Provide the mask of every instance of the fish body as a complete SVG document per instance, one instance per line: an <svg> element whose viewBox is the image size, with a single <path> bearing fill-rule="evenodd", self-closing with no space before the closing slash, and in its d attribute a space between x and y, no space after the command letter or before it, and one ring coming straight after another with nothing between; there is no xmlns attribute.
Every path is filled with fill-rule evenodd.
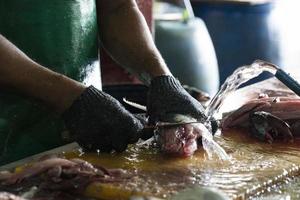
<svg viewBox="0 0 300 200"><path fill-rule="evenodd" d="M53 157L45 159L39 160L33 163L30 163L22 168L21 171L13 172L4 171L0 173L0 191L14 192L18 191L18 188L25 188L37 187L35 194L32 199L39 199L42 194L41 200L45 195L50 197L46 199L53 199L59 195L69 194L67 193L81 194L89 184L96 182L101 183L115 183L126 182L134 176L121 169L107 169L101 166L95 166L88 162L81 159L69 159L57 157ZM0 200L5 200L7 199L16 200L23 199L8 193L0 193ZM68 198L60 198L64 200Z"/></svg>
<svg viewBox="0 0 300 200"><path fill-rule="evenodd" d="M198 127L191 124L197 122L197 120L189 116L177 114L173 115L169 115L165 118L167 122L160 122L157 124L156 135L156 139L159 146L162 152L164 153L176 155L186 157L193 155L198 148L198 140L201 136L202 130Z"/></svg>
<svg viewBox="0 0 300 200"><path fill-rule="evenodd" d="M258 138L266 141L271 143L275 140L292 141L294 137L300 136L300 98L292 97L269 97L266 95L260 95L259 99L254 99L249 101L242 106L236 110L224 116L222 120L221 125L222 130L225 130L236 127L241 127L248 128L254 136Z"/></svg>

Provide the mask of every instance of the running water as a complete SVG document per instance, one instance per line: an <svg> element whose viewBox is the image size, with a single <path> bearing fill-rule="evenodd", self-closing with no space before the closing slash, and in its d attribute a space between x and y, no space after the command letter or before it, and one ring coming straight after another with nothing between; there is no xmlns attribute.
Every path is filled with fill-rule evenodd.
<svg viewBox="0 0 300 200"><path fill-rule="evenodd" d="M208 120L212 119L219 110L224 100L228 94L234 91L242 84L259 75L264 71L272 73L274 75L278 69L273 65L264 61L258 60L256 61L250 65L242 66L236 69L231 76L228 77L221 87L219 91L213 98L207 107L204 113L208 116Z"/></svg>
<svg viewBox="0 0 300 200"><path fill-rule="evenodd" d="M217 155L220 160L230 160L230 157L226 152L218 143L213 140L213 137L210 131L201 123L197 123L195 124L191 124L196 127L200 130L202 130L201 134L202 138L202 142L203 148L206 152L208 156L208 159L212 160L213 154Z"/></svg>
<svg viewBox="0 0 300 200"><path fill-rule="evenodd" d="M275 74L277 70L277 67L270 63L263 61L258 60L250 65L240 67L234 71L232 75L228 77L217 94L215 95L205 111L206 116L208 116L207 123L212 119L219 110L224 100L229 93L234 91L242 84L259 75L265 71ZM202 143L203 147L207 154L209 159L212 159L213 155L217 155L219 159L224 160L230 160L230 158L227 154L224 149L213 140L213 136L211 132L206 128L206 126L201 123L193 123L192 126L197 129L201 130L202 136ZM148 141L142 144L147 144L150 142ZM188 118L187 121L191 121Z"/></svg>
<svg viewBox="0 0 300 200"><path fill-rule="evenodd" d="M213 98L208 106L205 111L205 113L208 117L207 121L211 120L218 112L224 100L229 93L234 91L242 84L250 80L251 79L256 77L265 71L275 74L277 70L276 66L273 65L264 61L257 60L250 65L242 66L235 70L232 75L228 77L217 94ZM222 160L229 160L229 157L222 147L221 147L214 141L211 133L206 129L202 136L202 141L203 147L208 155L208 158L211 159L214 153ZM201 127L202 130L206 128L205 127Z"/></svg>

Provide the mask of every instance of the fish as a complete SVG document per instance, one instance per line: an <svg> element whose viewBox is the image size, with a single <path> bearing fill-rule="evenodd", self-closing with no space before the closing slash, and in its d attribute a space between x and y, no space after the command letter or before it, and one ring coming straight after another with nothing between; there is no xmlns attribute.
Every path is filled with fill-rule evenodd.
<svg viewBox="0 0 300 200"><path fill-rule="evenodd" d="M52 197L58 195L63 199L75 199L73 198L66 198L65 195L70 194L81 194L89 184L96 182L105 183L117 183L126 182L134 177L134 173L130 173L122 169L108 169L102 166L94 165L84 160L77 158L71 159L67 159L63 157L50 157L38 160L33 163L26 164L21 171L17 172L4 171L0 172L0 191L13 192L19 191L19 188L25 188L29 189L36 185L37 189L36 194L33 199L37 198L46 194Z"/></svg>
<svg viewBox="0 0 300 200"><path fill-rule="evenodd" d="M194 123L198 123L197 120L189 116L178 114L167 115L167 122L158 122L156 125L155 138L160 149L162 153L186 157L192 156L198 148L198 142L201 137L202 133L201 127L192 125Z"/></svg>
<svg viewBox="0 0 300 200"><path fill-rule="evenodd" d="M266 141L271 144L274 140L292 142L294 138L300 136L300 97L290 97L278 96L270 97L264 94L260 94L257 99L252 99L247 102L236 110L230 113L225 114L221 122L221 129L224 131L234 127L241 128L246 128L250 131L251 135L263 141Z"/></svg>

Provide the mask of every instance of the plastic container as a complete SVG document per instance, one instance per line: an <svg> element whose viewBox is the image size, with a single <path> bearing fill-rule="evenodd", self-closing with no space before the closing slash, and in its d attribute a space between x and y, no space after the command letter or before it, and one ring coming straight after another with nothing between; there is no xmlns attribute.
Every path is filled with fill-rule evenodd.
<svg viewBox="0 0 300 200"><path fill-rule="evenodd" d="M194 0L192 3L195 15L204 20L206 24L214 45L218 59L221 84L237 67L251 63L257 59L261 59L280 65L281 63L280 49L279 45L278 36L279 31L276 27L276 24L271 24L270 17L274 9L275 2L271 1L229 1L222 0L208 1Z"/></svg>
<svg viewBox="0 0 300 200"><path fill-rule="evenodd" d="M180 20L155 20L155 42L172 73L184 84L200 89L212 95L217 92L219 85L219 76L217 60L211 39L204 22L198 18L191 18L186 21Z"/></svg>

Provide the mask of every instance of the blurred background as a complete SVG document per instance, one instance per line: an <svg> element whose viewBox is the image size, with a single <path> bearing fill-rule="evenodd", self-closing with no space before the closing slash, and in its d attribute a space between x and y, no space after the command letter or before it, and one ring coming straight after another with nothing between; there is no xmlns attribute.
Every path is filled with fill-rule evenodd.
<svg viewBox="0 0 300 200"><path fill-rule="evenodd" d="M158 47L175 75L184 83L201 89L211 94L215 92L218 87L237 67L251 63L256 59L261 59L274 63L289 72L297 76L300 70L300 28L297 22L299 18L299 14L300 2L295 0L211 0L191 0L191 4L195 17L190 15L188 19L183 19L186 17L185 12L188 8L189 1L172 0L167 1L156 1L154 8L155 30L155 40ZM264 75L256 80L261 80L269 75Z"/></svg>
<svg viewBox="0 0 300 200"><path fill-rule="evenodd" d="M156 44L174 75L184 84L203 90L211 95L215 94L219 87L232 72L239 66L250 64L257 59L265 60L273 63L296 76L300 73L300 26L298 22L299 16L300 1L294 0L193 0L189 1L183 0L163 0L159 1L145 0L137 0L140 6L152 31ZM106 80L111 77L107 71L115 71L110 65L107 70L104 63L102 71L103 85L115 84L115 80ZM139 83L136 79L128 75L129 79L122 82L128 82ZM270 77L266 74L251 82L258 81ZM152 13L148 12L151 7ZM119 83L122 78L118 78ZM102 59L102 62L107 59Z"/></svg>

